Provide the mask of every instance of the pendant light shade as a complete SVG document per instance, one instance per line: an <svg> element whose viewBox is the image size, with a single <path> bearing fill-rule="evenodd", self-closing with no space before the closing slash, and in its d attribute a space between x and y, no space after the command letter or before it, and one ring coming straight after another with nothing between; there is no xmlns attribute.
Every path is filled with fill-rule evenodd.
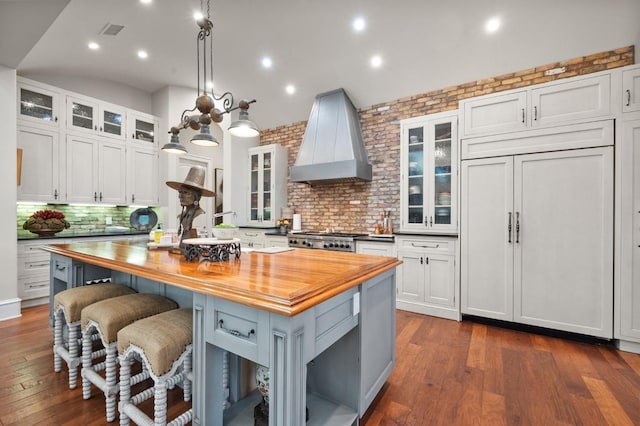
<svg viewBox="0 0 640 426"><path fill-rule="evenodd" d="M209 125L203 124L200 129L200 132L193 136L190 142L196 145L203 146L214 147L219 145L217 138L211 133Z"/></svg>
<svg viewBox="0 0 640 426"><path fill-rule="evenodd" d="M248 111L245 109L240 109L239 118L231 124L228 129L232 135L240 137L254 137L259 135L259 131L257 126L254 122L249 119Z"/></svg>
<svg viewBox="0 0 640 426"><path fill-rule="evenodd" d="M170 139L170 142L166 144L162 147L162 151L173 154L177 154L179 155L187 153L186 148L180 144L179 138L177 133L173 134L173 132Z"/></svg>

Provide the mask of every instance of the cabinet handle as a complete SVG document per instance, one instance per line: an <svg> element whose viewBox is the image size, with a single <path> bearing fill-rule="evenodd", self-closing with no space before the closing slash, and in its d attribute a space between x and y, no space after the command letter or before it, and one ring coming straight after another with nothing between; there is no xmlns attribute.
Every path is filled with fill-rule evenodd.
<svg viewBox="0 0 640 426"><path fill-rule="evenodd" d="M430 225L428 226L432 227L433 225L433 218L434 217L430 216Z"/></svg>
<svg viewBox="0 0 640 426"><path fill-rule="evenodd" d="M630 106L631 100L631 93L630 89L627 89L626 91L627 99L626 106Z"/></svg>
<svg viewBox="0 0 640 426"><path fill-rule="evenodd" d="M252 334L256 334L255 333L254 329L251 329L248 333L244 334L238 330L234 330L230 329L224 327L224 322L221 318L219 321L219 328L225 332L234 336L242 337L248 339L250 338Z"/></svg>
<svg viewBox="0 0 640 426"><path fill-rule="evenodd" d="M99 197L100 202L102 202L103 197L102 192L100 192Z"/></svg>
<svg viewBox="0 0 640 426"><path fill-rule="evenodd" d="M537 106L534 106L534 121L537 121Z"/></svg>
<svg viewBox="0 0 640 426"><path fill-rule="evenodd" d="M436 246L429 245L425 245L413 243L411 243L412 247L425 248L430 248L435 249L439 248L439 244L434 245Z"/></svg>
<svg viewBox="0 0 640 426"><path fill-rule="evenodd" d="M137 139L135 137L135 133L132 133L132 139Z"/></svg>
<svg viewBox="0 0 640 426"><path fill-rule="evenodd" d="M420 263L423 264L423 259L424 258L420 257Z"/></svg>
<svg viewBox="0 0 640 426"><path fill-rule="evenodd" d="M516 212L516 243L517 243L521 242L519 240L520 224L519 217L519 212Z"/></svg>
<svg viewBox="0 0 640 426"><path fill-rule="evenodd" d="M428 226L428 219L426 215L424 218L424 223L425 227Z"/></svg>
<svg viewBox="0 0 640 426"><path fill-rule="evenodd" d="M56 188L54 191L54 199L56 199L57 201L58 197L58 192Z"/></svg>
<svg viewBox="0 0 640 426"><path fill-rule="evenodd" d="M136 202L135 201L135 194L132 194L132 203Z"/></svg>
<svg viewBox="0 0 640 426"><path fill-rule="evenodd" d="M58 118L57 115L54 119L55 122L58 122Z"/></svg>
<svg viewBox="0 0 640 426"><path fill-rule="evenodd" d="M523 108L521 109L522 115L522 123L525 123L525 109Z"/></svg>
<svg viewBox="0 0 640 426"><path fill-rule="evenodd" d="M94 125L94 130L98 131L96 130L98 130L98 126L96 125Z"/></svg>
<svg viewBox="0 0 640 426"><path fill-rule="evenodd" d="M97 201L97 192L94 192L94 201Z"/></svg>
<svg viewBox="0 0 640 426"><path fill-rule="evenodd" d="M60 271L64 271L66 269L66 265L60 265L56 264L55 269L56 267L56 270Z"/></svg>
<svg viewBox="0 0 640 426"><path fill-rule="evenodd" d="M512 232L512 212L508 212L508 243L510 243L512 242L511 238Z"/></svg>
<svg viewBox="0 0 640 426"><path fill-rule="evenodd" d="M426 259L426 263L428 266L429 262L429 258L428 257L424 258Z"/></svg>

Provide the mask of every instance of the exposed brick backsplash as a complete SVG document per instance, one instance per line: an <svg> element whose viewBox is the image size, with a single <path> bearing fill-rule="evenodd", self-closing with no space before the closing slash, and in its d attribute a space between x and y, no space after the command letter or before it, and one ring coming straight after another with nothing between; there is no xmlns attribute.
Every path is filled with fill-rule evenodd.
<svg viewBox="0 0 640 426"><path fill-rule="evenodd" d="M368 233L372 231L383 210L390 210L395 229L399 223L400 201L399 185L400 177L400 133L399 120L456 109L460 100L468 98L591 73L634 64L634 45L613 50L544 65L489 78L485 78L360 109L359 114L363 136L370 161L373 167L373 180L369 182L338 183L325 186L312 186L302 183L288 183L288 205L301 215L303 229L320 231L332 228L337 231ZM306 126L306 120L286 126L280 126L273 129L261 131L261 145L277 143L288 148L288 167L294 164ZM544 70L566 66L566 72L545 77ZM383 107L390 107L382 112L378 110Z"/></svg>

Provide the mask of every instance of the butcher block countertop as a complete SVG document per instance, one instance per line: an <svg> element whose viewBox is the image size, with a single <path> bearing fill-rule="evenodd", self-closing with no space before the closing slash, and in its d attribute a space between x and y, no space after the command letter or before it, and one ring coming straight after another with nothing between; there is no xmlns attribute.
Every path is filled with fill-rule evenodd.
<svg viewBox="0 0 640 426"><path fill-rule="evenodd" d="M287 316L293 316L400 264L398 259L391 257L375 256L308 249L296 249L272 254L253 251L242 253L240 258L227 261L202 261L188 262L182 255L172 254L165 250L149 250L144 243L129 241L108 241L67 244L55 244L45 247L47 251L79 261L169 284L195 292L213 296Z"/></svg>

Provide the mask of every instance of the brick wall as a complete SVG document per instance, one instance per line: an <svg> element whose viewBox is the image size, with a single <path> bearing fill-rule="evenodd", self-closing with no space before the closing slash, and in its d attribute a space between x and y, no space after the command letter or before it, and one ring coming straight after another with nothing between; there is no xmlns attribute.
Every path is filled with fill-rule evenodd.
<svg viewBox="0 0 640 426"><path fill-rule="evenodd" d="M288 183L288 204L302 215L302 229L319 231L329 228L339 231L368 233L372 231L382 209L391 210L395 229L399 224L400 200L399 186L400 174L400 133L399 120L456 109L461 99L512 89L634 64L634 46L630 46L510 73L428 92L360 109L359 113L363 136L370 161L373 167L373 181L367 182L343 183L313 187L303 183ZM287 126L282 126L261 132L261 145L278 143L288 148L289 167L294 164L307 122L300 122ZM566 67L566 72L551 76L545 76L543 71L557 67Z"/></svg>

